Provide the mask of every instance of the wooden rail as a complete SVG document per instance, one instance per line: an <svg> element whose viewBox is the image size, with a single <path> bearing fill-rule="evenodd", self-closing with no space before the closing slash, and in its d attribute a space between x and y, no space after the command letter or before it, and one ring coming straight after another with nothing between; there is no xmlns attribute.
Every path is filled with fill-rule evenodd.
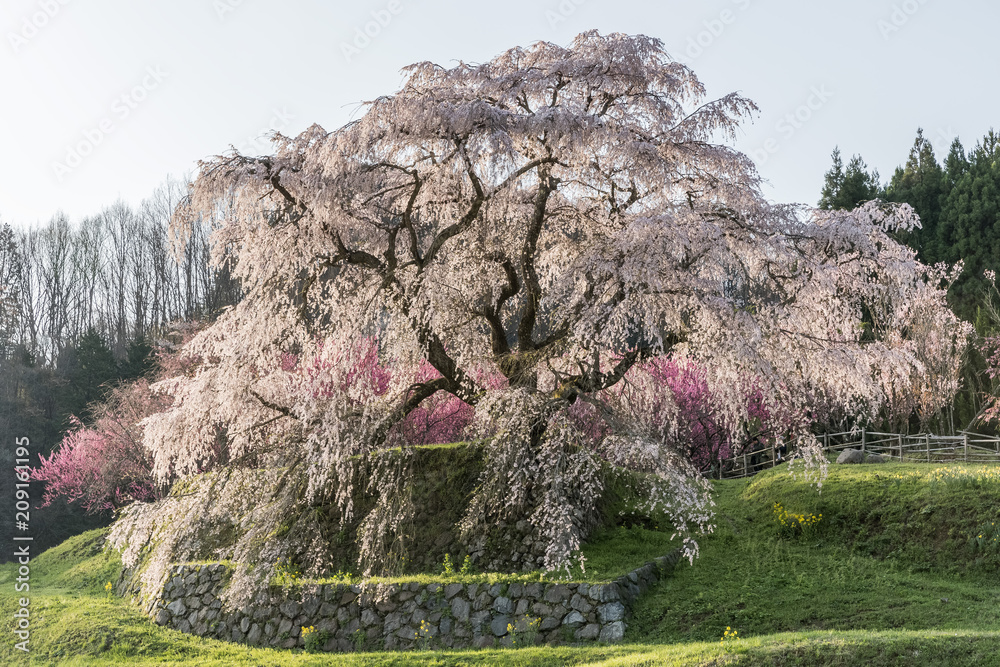
<svg viewBox="0 0 1000 667"><path fill-rule="evenodd" d="M860 429L856 431L824 434L818 437L825 453L838 452L848 449L858 449L869 454L878 454L884 457L907 462L938 462L957 461L973 463L1000 463L1000 437L996 437L961 431L957 435L945 436L927 433L915 434L887 433ZM746 450L735 456L722 460L712 477L729 478L746 477L784 462L778 455L780 444L773 443L752 451Z"/></svg>

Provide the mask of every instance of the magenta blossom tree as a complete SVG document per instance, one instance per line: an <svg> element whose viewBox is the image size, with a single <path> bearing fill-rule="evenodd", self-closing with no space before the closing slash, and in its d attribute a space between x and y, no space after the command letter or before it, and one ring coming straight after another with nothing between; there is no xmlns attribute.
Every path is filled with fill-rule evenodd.
<svg viewBox="0 0 1000 667"><path fill-rule="evenodd" d="M163 497L169 487L169 480L158 480L152 475L153 462L151 454L143 445L139 421L164 407L162 400L154 396L145 380L140 379L134 383L112 389L108 397L96 410L96 417L92 425L86 427L74 417L73 426L49 457L41 457L39 466L33 470L32 479L46 483L42 506L46 506L58 497L78 503L89 512L116 510L132 502L150 502Z"/></svg>

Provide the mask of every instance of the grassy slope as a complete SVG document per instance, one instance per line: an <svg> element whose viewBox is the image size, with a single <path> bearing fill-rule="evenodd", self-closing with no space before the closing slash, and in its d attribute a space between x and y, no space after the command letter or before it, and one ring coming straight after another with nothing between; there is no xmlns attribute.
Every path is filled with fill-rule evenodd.
<svg viewBox="0 0 1000 667"><path fill-rule="evenodd" d="M858 665L973 664L1000 665L1000 612L994 602L1000 592L993 551L975 550L969 544L969 531L996 518L1000 480L965 478L934 483L936 466L878 466L836 467L819 495L777 471L746 481L720 482L718 531L703 541L702 555L694 567L680 566L674 578L658 586L638 607L624 646L605 647L340 655L312 655L243 647L186 635L154 626L124 601L105 598L103 583L117 576L118 562L98 552L99 531L79 536L35 559L32 572L33 654L29 664L12 651L12 639L0 643L0 664L123 665L610 665L715 664L762 665ZM639 528L618 528L590 548L588 573L609 573L624 562L627 551L639 556L661 548L664 534ZM792 512L823 512L824 519L809 537L782 537L769 507L778 500ZM3 581L0 615L11 619L10 581ZM719 645L725 627L736 628L743 639ZM0 579L10 578L11 568L0 569Z"/></svg>
<svg viewBox="0 0 1000 667"><path fill-rule="evenodd" d="M996 551L984 555L968 546L968 537L974 528L995 514L1000 501L1000 482L973 490L962 484L930 484L913 478L927 475L940 467L921 465L834 467L820 495L779 470L747 481L729 481L718 484L718 532L707 540L695 568L679 568L676 576L641 601L631 628L635 639L659 642L718 640L728 625L747 635L806 630L931 629L1000 630L1000 610L995 603L1000 587L993 561ZM823 513L823 519L810 536L782 538L771 508L776 501L793 512ZM922 507L936 507L935 514L952 517L955 527L946 528L946 522L920 521ZM927 566L939 560L938 550L955 555L955 560L940 567ZM887 475L906 477L907 483L894 489L884 484ZM933 546L942 531L951 537ZM870 557L875 545L884 559Z"/></svg>

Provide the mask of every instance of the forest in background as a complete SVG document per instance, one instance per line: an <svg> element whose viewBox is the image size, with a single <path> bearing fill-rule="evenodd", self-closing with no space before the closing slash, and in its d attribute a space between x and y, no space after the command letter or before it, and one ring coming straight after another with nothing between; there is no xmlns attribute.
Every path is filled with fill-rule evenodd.
<svg viewBox="0 0 1000 667"><path fill-rule="evenodd" d="M153 367L155 342L167 336L171 322L212 319L217 312L240 299L239 287L225 272L210 267L209 225L195 224L188 239L171 238L168 229L171 213L186 194L186 184L169 178L136 208L118 201L97 214L74 223L58 213L46 224L22 230L0 223L0 432L5 434L0 451L0 462L8 473L0 477L0 495L4 516L14 517L14 438L30 437L32 455L48 455L58 445L74 416L87 424L91 418L87 407L104 398L109 387L141 377ZM91 515L60 500L44 508L32 508L30 521L38 552L80 531L108 523L112 517L108 512ZM36 481L31 488L32 506L40 505L44 488ZM14 523L6 520L0 530L0 538L8 542Z"/></svg>

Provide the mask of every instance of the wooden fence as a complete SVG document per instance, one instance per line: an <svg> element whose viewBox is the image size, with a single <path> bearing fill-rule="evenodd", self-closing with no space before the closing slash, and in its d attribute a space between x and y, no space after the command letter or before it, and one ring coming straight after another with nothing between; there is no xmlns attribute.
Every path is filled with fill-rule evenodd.
<svg viewBox="0 0 1000 667"><path fill-rule="evenodd" d="M818 437L826 453L837 453L847 449L858 449L869 454L878 454L885 457L906 462L943 462L1000 463L1000 438L962 431L956 435L946 436L930 434L909 434L887 433L860 429L856 431L824 434ZM723 460L712 476L724 478L736 478L749 476L784 462L779 456L780 444L772 444L753 451L746 451L736 456Z"/></svg>

